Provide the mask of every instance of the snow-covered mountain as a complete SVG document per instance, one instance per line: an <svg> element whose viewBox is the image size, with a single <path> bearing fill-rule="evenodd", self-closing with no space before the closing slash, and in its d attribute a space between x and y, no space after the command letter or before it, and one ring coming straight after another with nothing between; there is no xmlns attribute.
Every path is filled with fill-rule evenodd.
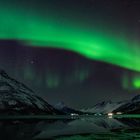
<svg viewBox="0 0 140 140"><path fill-rule="evenodd" d="M102 102L97 104L91 108L84 109L80 110L84 112L96 113L100 113L105 114L111 112L117 108L121 106L126 103L126 101L122 102L116 102L108 101L104 101Z"/></svg>
<svg viewBox="0 0 140 140"><path fill-rule="evenodd" d="M65 102L59 102L58 104L54 105L54 108L66 114L73 114L71 113L78 114L85 114L81 111L79 111L66 106L64 103Z"/></svg>
<svg viewBox="0 0 140 140"><path fill-rule="evenodd" d="M114 113L121 112L124 114L126 113L127 114L140 114L140 95L138 95L129 100L125 101L116 102L108 101L104 101L102 102L97 104L91 108L84 109L80 110L83 112L98 113L106 114L112 112Z"/></svg>
<svg viewBox="0 0 140 140"><path fill-rule="evenodd" d="M136 96L124 104L114 110L113 112L122 112L128 114L140 114L140 95L138 95Z"/></svg>
<svg viewBox="0 0 140 140"><path fill-rule="evenodd" d="M40 97L36 95L35 95L33 91L23 84L19 82L14 79L9 77L3 70L0 70L0 114L40 114L44 113L51 114L55 114L60 112L55 109Z"/></svg>

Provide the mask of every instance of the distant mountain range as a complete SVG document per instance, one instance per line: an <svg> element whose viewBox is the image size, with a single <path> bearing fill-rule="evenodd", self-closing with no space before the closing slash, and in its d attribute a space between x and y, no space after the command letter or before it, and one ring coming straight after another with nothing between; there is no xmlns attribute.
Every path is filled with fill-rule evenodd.
<svg viewBox="0 0 140 140"><path fill-rule="evenodd" d="M89 112L94 114L99 113L105 114L113 112L112 113L122 112L120 113L127 114L140 114L140 95L138 95L133 98L129 100L125 101L116 102L108 101L104 101L100 103L97 104L91 108L83 109L80 111L85 112Z"/></svg>
<svg viewBox="0 0 140 140"><path fill-rule="evenodd" d="M124 114L140 114L140 95L135 96L135 97L130 100L126 101L115 102L109 101L104 101L100 103L97 104L91 108L84 109L78 110L68 107L62 102L58 103L59 104L54 105L54 107L49 104L44 100L40 97L35 94L32 90L23 84L8 76L6 72L2 70L0 70L0 114L48 114L79 114L79 115L88 113L89 114L94 114L99 113L106 114L112 112L114 113L121 112Z"/></svg>
<svg viewBox="0 0 140 140"><path fill-rule="evenodd" d="M0 114L37 114L62 114L62 113L54 108L45 101L40 97L36 95L35 94L32 90L23 84L8 76L6 72L2 70L0 70Z"/></svg>
<svg viewBox="0 0 140 140"><path fill-rule="evenodd" d="M108 101L105 101L101 102L97 104L91 108L82 109L81 111L83 112L98 113L106 114L110 112L111 112L124 104L126 103L124 102L116 102Z"/></svg>
<svg viewBox="0 0 140 140"><path fill-rule="evenodd" d="M79 110L76 110L71 108L67 106L62 102L60 102L54 106L54 108L64 113L69 114L75 113L76 114L101 114L116 113L120 112L124 114L140 114L140 95L138 95L133 98L129 100L122 101L116 102L109 101L105 101L98 103L92 107L91 108L87 108Z"/></svg>
<svg viewBox="0 0 140 140"><path fill-rule="evenodd" d="M69 115L72 114L76 114L80 115L85 114L84 112L77 110L71 108L66 106L64 103L65 102L59 102L58 104L54 105L54 108L64 113Z"/></svg>
<svg viewBox="0 0 140 140"><path fill-rule="evenodd" d="M123 112L125 114L140 114L140 95L138 95L136 96L130 100L128 101L124 104L112 111L115 113L118 112Z"/></svg>

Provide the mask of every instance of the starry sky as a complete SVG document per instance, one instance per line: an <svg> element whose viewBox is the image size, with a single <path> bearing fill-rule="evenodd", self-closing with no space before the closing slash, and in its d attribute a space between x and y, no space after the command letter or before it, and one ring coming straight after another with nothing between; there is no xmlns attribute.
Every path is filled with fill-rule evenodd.
<svg viewBox="0 0 140 140"><path fill-rule="evenodd" d="M15 0L11 1L5 0L0 0L0 68L6 70L10 75L18 80L23 82L34 90L38 94L51 104L55 104L60 101L64 101L69 106L77 108L90 107L99 102L105 100L111 100L116 101L124 99L127 99L140 93L140 30L140 0L59 0L21 1Z"/></svg>

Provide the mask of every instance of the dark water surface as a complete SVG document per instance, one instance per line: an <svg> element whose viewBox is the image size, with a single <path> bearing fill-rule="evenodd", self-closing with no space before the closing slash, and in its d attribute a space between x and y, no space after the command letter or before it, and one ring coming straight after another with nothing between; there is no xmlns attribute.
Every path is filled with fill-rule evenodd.
<svg viewBox="0 0 140 140"><path fill-rule="evenodd" d="M52 117L48 116L47 119L42 119L44 120L38 119L20 120L2 120L1 118L0 125L0 140L12 140L10 139L17 140L49 140L53 139L60 140L133 140L140 140L140 118L136 117L136 118L129 117L109 118L106 116L84 116L77 118L68 119L60 117L57 120L57 116L52 119L49 119Z"/></svg>

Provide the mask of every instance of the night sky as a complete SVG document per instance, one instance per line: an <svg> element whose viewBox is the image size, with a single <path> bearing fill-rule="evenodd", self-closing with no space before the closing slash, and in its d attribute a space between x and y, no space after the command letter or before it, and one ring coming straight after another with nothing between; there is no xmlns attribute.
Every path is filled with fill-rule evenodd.
<svg viewBox="0 0 140 140"><path fill-rule="evenodd" d="M55 104L61 101L65 102L69 106L77 108L90 107L99 102L105 100L111 100L116 101L128 99L140 93L140 0L58 0L23 1L15 0L0 0L0 68L5 70L11 76L24 83L34 90L38 94L51 104Z"/></svg>

